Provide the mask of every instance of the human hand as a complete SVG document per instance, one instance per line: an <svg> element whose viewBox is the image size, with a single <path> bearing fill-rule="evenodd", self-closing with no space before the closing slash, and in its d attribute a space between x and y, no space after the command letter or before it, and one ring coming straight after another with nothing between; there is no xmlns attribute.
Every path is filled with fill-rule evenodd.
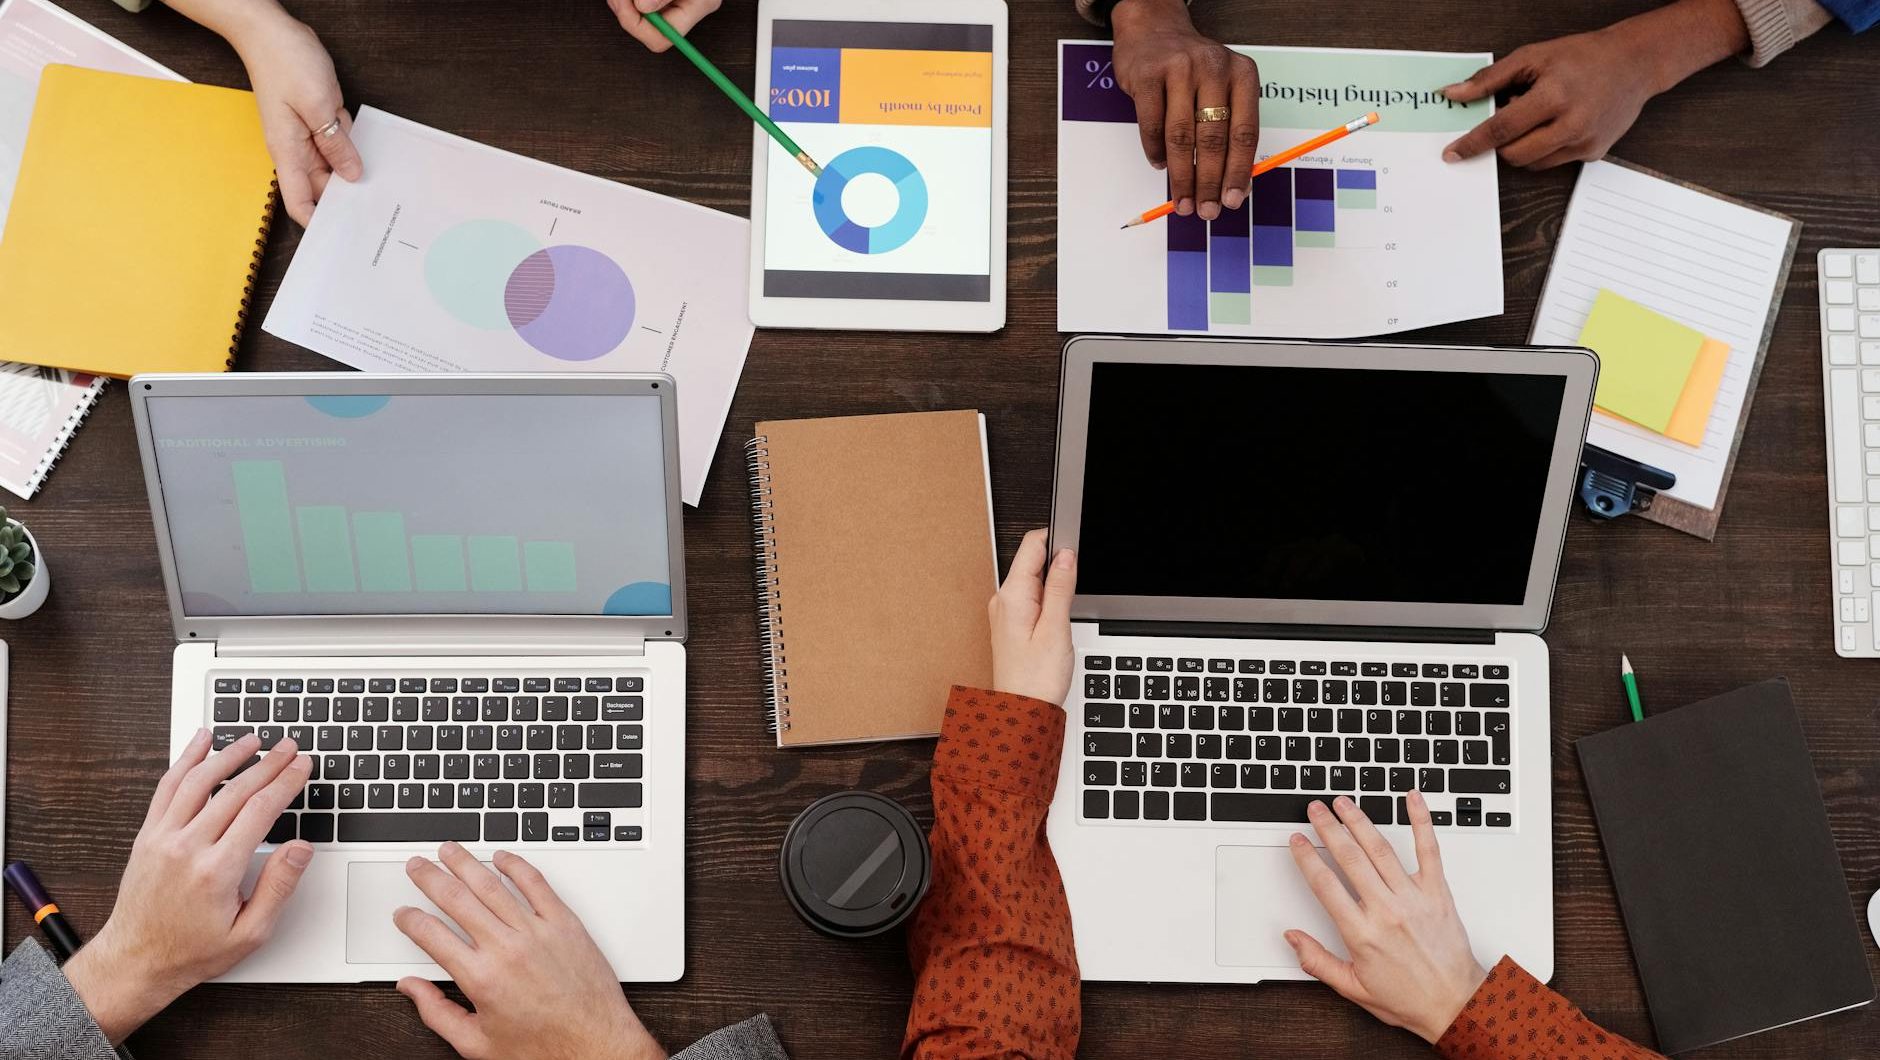
<svg viewBox="0 0 1880 1060"><path fill-rule="evenodd" d="M1308 933L1292 929L1283 936L1299 956L1302 969L1389 1025L1406 1028L1432 1043L1442 1036L1488 974L1474 957L1443 874L1440 852L1426 802L1418 790L1407 795L1418 865L1417 873L1407 874L1389 843L1349 797L1337 797L1331 810L1317 800L1308 809L1313 828L1357 894L1356 902L1303 834L1292 835L1290 851L1299 869L1342 936L1351 958L1341 961Z"/></svg>
<svg viewBox="0 0 1880 1060"><path fill-rule="evenodd" d="M449 974L476 1008L474 1014L446 997L436 985L417 976L400 979L396 989L413 1001L423 1022L468 1060L664 1060L666 1053L639 1020L620 989L618 977L574 913L558 897L541 873L521 857L503 850L494 855L495 872L453 841L439 848L444 868L419 856L409 860L406 871L420 890L470 937L467 943L434 915L408 906L395 911L392 922ZM527 906L505 886L497 870L517 887Z"/></svg>
<svg viewBox="0 0 1880 1060"><path fill-rule="evenodd" d="M283 206L296 223L307 225L333 174L354 182L363 175L362 161L350 137L352 119L346 112L332 60L313 30L270 3L271 11L245 24L230 37L246 67L256 97L267 145L275 164Z"/></svg>
<svg viewBox="0 0 1880 1060"><path fill-rule="evenodd" d="M608 0L608 5L615 13L621 25L632 36L655 53L666 51L672 47L671 41L644 17L646 13L659 12L680 35L687 35L698 22L721 7L721 0Z"/></svg>
<svg viewBox="0 0 1880 1060"><path fill-rule="evenodd" d="M1076 556L1068 549L1060 550L1045 572L1048 531L1036 528L1023 538L1004 583L988 604L995 689L1062 705L1068 694L1072 671L1070 607L1075 590Z"/></svg>
<svg viewBox="0 0 1880 1060"><path fill-rule="evenodd" d="M209 731L198 731L157 786L124 872L113 913L98 934L63 966L68 980L109 1040L118 1042L188 989L233 967L267 940L312 857L313 847L299 840L281 845L267 858L250 898L243 901L239 888L252 856L275 822L304 787L311 770L311 757L298 755L293 741L284 741L233 780L229 777L260 748L252 733L211 755Z"/></svg>
<svg viewBox="0 0 1880 1060"><path fill-rule="evenodd" d="M1611 36L1611 28L1521 47L1465 81L1442 90L1452 101L1470 103L1516 86L1525 90L1509 104L1443 150L1445 161L1456 162L1496 149L1510 165L1544 169L1570 162L1599 159L1635 122L1646 102L1658 92L1649 70L1622 37Z"/></svg>
<svg viewBox="0 0 1880 1060"><path fill-rule="evenodd" d="M1259 73L1254 61L1201 35L1194 27L1184 0L1120 0L1111 13L1114 41L1113 66L1118 83L1135 103L1143 151L1154 168L1168 170L1172 198L1179 214L1215 219L1223 209L1237 209L1246 198L1259 139ZM1197 122L1194 115L1200 107L1227 107L1230 115L1226 121Z"/></svg>
<svg viewBox="0 0 1880 1060"><path fill-rule="evenodd" d="M1454 102L1472 102L1513 88L1521 91L1507 106L1444 149L1444 160L1455 162L1496 149L1510 165L1543 169L1574 161L1601 159L1635 122L1647 101L1703 68L1746 48L1749 35L1735 0L1676 0L1664 6L1596 31L1524 46L1460 83L1442 90Z"/></svg>

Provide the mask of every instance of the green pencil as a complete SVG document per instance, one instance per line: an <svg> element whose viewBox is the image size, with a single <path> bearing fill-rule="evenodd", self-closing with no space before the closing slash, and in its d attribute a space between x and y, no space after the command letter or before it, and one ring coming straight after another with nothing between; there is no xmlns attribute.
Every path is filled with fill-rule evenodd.
<svg viewBox="0 0 1880 1060"><path fill-rule="evenodd" d="M1637 686L1636 676L1627 656L1622 653L1622 681L1626 691L1633 720L1638 722L1643 720L1643 713Z"/></svg>
<svg viewBox="0 0 1880 1060"><path fill-rule="evenodd" d="M728 97L742 109L814 176L820 176L823 171L821 166L786 133L752 100L657 12L646 12L643 17L672 42L675 48L703 73Z"/></svg>

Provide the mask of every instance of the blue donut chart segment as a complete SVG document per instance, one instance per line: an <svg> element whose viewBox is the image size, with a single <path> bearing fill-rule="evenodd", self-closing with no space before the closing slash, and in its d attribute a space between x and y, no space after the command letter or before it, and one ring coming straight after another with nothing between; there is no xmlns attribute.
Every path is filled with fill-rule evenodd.
<svg viewBox="0 0 1880 1060"><path fill-rule="evenodd" d="M859 254L881 254L898 248L912 239L923 225L928 209L928 194L924 179L912 162L895 151L873 145L846 150L826 165L813 190L814 213L819 226L838 246ZM887 222L871 228L858 224L848 217L842 206L843 191L852 178L867 174L881 175L895 185L900 200L895 213Z"/></svg>

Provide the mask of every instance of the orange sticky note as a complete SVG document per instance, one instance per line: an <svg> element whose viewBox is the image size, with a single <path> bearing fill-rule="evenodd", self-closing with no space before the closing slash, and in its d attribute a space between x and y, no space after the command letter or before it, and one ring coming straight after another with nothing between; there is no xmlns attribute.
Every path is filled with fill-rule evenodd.
<svg viewBox="0 0 1880 1060"><path fill-rule="evenodd" d="M1670 438L1694 446L1702 445L1711 411L1722 380L1730 348L1727 344L1708 337L1700 348L1689 378L1664 432Z"/></svg>

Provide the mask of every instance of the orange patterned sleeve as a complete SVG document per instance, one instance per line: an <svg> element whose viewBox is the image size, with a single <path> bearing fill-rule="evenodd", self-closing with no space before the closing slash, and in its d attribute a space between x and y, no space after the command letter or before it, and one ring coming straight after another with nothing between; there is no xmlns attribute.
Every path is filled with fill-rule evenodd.
<svg viewBox="0 0 1880 1060"><path fill-rule="evenodd" d="M1068 1060L1076 1053L1081 1027L1080 983L1067 900L1045 833L1045 820L1055 787L1065 727L1064 711L1052 704L1022 696L955 687L950 697L932 771L934 813L932 886L907 935L916 986L901 1056L926 1060L1017 1058Z"/></svg>
<svg viewBox="0 0 1880 1060"><path fill-rule="evenodd" d="M1600 1028L1572 1003L1531 976L1509 957L1502 957L1449 1028L1435 1044L1435 1051L1447 1060L1661 1060L1662 1055Z"/></svg>

